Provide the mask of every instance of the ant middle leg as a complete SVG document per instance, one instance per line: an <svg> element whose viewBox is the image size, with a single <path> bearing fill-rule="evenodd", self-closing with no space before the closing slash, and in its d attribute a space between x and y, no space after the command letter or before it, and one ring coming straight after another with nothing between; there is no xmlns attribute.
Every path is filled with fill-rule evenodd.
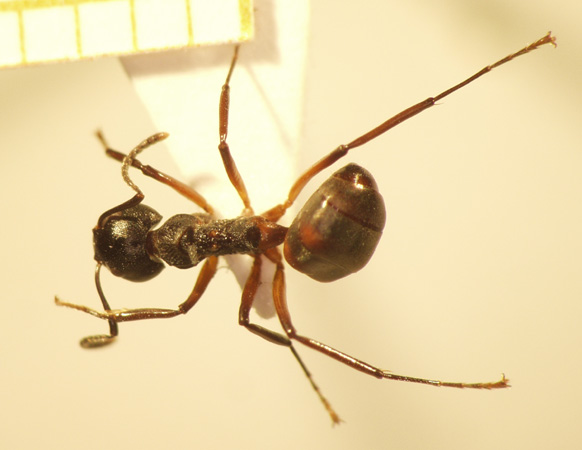
<svg viewBox="0 0 582 450"><path fill-rule="evenodd" d="M439 386L459 388L486 389L509 388L508 381L503 374L500 380L493 382L476 382L472 383L444 381L399 375L376 367L333 348L328 345L307 337L298 334L292 322L286 299L286 291L284 273L284 267L279 249L271 249L266 256L277 265L273 283L273 297L276 311L282 326L289 340L295 340L352 368L380 379L387 379Z"/></svg>
<svg viewBox="0 0 582 450"><path fill-rule="evenodd" d="M328 413L334 425L341 422L340 418L324 395L323 395L308 369L288 337L280 333L273 331L254 323L250 322L250 313L260 281L262 262L262 255L253 255L254 261L247 281L243 290L239 314L239 324L248 330L270 342L279 345L288 347L301 367L309 382Z"/></svg>
<svg viewBox="0 0 582 450"><path fill-rule="evenodd" d="M229 112L230 102L230 80L238 57L239 45L236 45L229 70L224 84L222 88L219 103L219 144L218 148L227 174L231 183L236 190L244 205L243 215L252 215L253 211L251 206L250 199L243 180L233 158L226 140L228 135Z"/></svg>
<svg viewBox="0 0 582 450"><path fill-rule="evenodd" d="M250 199L243 180L233 158L227 143L230 99L230 81L238 56L239 46L236 45L229 70L224 84L222 88L219 103L219 136L220 142L218 148L227 174L231 183L236 190L244 205L243 215L252 215L253 211L251 205ZM143 164L133 157L130 158L130 165L142 171L142 173L170 187L202 208L211 215L214 210L201 194L185 184L151 166ZM100 130L95 133L105 149L107 155L123 163L126 159L127 155L113 149L108 144ZM168 133L163 133L164 139Z"/></svg>
<svg viewBox="0 0 582 450"><path fill-rule="evenodd" d="M254 255L250 273L243 289L239 311L239 325L243 326L248 330L272 343L288 347L292 345L291 341L283 334L275 332L256 324L250 322L250 314L260 283L262 263L262 255Z"/></svg>

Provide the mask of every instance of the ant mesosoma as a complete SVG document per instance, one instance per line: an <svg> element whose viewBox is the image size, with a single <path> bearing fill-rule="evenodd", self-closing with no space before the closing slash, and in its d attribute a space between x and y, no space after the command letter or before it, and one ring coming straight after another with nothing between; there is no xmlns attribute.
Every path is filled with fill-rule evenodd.
<svg viewBox="0 0 582 450"><path fill-rule="evenodd" d="M230 82L240 48L236 46L219 101L219 150L227 174L244 205L242 215L234 219L215 219L212 208L200 194L187 185L136 159L140 152L168 137L168 133L157 133L143 141L126 155L110 148L99 131L98 137L105 148L107 155L122 162L122 178L136 193L132 198L102 214L93 230L96 265L95 280L97 291L104 308L103 313L85 306L63 302L55 297L57 305L70 307L108 321L110 334L90 336L81 340L81 346L89 349L111 343L118 336L118 322L173 317L187 313L200 299L217 270L218 256L233 254L247 254L253 258L252 268L243 289L238 321L245 328L270 342L289 347L335 424L340 422L339 417L321 392L293 346L294 340L367 374L379 378L458 388L493 389L509 387L504 374L499 381L471 383L441 381L399 375L377 368L315 340L297 333L287 307L283 256L292 267L318 281L329 282L356 272L365 266L371 257L381 236L385 221L384 203L371 174L357 165L350 164L336 172L317 189L288 228L277 223L312 178L354 149L379 136L393 127L432 106L440 100L502 64L548 43L555 45L555 38L549 33L537 41L483 69L464 81L437 95L408 108L346 145L341 145L304 172L292 186L285 201L259 215L254 214L242 177L238 171L227 144ZM165 264L184 269L192 267L204 261L194 287L188 298L175 309L148 308L126 309L111 309L101 288L100 271L104 264L114 275L133 281L145 281L159 275ZM162 218L155 210L143 204L144 195L128 174L131 165L146 175L170 187L203 209L204 213L174 215L156 229ZM250 312L261 278L262 254L275 265L272 293L275 309L284 332L276 332L250 321ZM283 244L283 253L278 247Z"/></svg>

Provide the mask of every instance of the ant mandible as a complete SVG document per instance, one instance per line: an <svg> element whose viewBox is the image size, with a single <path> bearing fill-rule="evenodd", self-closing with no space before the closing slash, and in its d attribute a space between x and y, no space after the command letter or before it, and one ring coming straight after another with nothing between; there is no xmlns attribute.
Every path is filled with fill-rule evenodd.
<svg viewBox="0 0 582 450"><path fill-rule="evenodd" d="M406 109L348 144L341 145L304 172L292 186L285 201L259 215L254 214L248 194L227 143L230 90L229 85L240 47L236 46L219 101L219 151L227 174L244 205L243 213L238 218L221 220L215 218L213 209L197 191L172 177L135 159L140 152L168 137L168 133L157 133L144 140L126 155L110 148L101 133L97 134L108 156L120 161L123 179L136 193L132 198L102 214L93 230L96 265L95 284L105 311L98 311L85 306L64 302L55 297L56 304L76 309L108 321L110 334L89 336L81 340L81 347L94 348L110 344L118 334L118 322L173 317L187 313L200 299L217 270L218 256L245 253L253 258L252 268L243 289L238 321L245 328L268 341L290 349L335 424L340 423L340 418L320 391L293 345L294 340L366 374L379 378L458 388L489 389L505 388L510 385L504 375L499 381L470 383L442 381L398 375L371 365L297 332L294 326L287 306L283 258L279 246L283 243L283 255L292 267L318 281L327 282L339 279L363 268L371 257L380 239L385 221L384 203L372 175L358 165L349 164L336 172L317 189L288 228L277 223L312 178L354 149L381 135L393 127L432 106L440 100L504 63L548 43L556 46L555 38L549 33L537 41L483 69L467 79L434 97L429 98ZM125 309L111 309L101 288L100 271L104 264L114 275L133 281L145 281L159 275L165 263L186 270L204 261L193 289L188 298L175 309L149 308ZM155 210L143 204L144 195L128 174L131 165L144 174L170 187L203 209L204 213L174 215L159 228L153 229L163 219ZM261 278L262 254L275 265L272 293L275 309L285 334L276 332L250 321L250 313Z"/></svg>

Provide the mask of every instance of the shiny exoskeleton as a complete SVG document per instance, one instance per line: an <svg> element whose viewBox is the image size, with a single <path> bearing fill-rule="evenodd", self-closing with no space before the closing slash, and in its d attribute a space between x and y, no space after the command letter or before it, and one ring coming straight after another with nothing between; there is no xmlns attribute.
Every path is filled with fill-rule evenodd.
<svg viewBox="0 0 582 450"><path fill-rule="evenodd" d="M284 256L288 263L297 270L320 282L330 282L354 273L364 267L371 258L381 237L386 220L384 201L372 176L367 170L355 164L349 164L335 173L320 186L301 209L289 228L284 244Z"/></svg>
<svg viewBox="0 0 582 450"><path fill-rule="evenodd" d="M161 220L161 216L149 206L140 204L105 217L103 224L93 229L94 238L95 260L104 265L115 275L131 281L146 281L158 275L164 267L164 263L182 269L192 268L208 257L235 254L252 254L261 253L266 247L281 244L286 234L287 228L259 217L239 217L234 219L216 220L209 214L202 213L174 215L158 229L153 229Z"/></svg>
<svg viewBox="0 0 582 450"><path fill-rule="evenodd" d="M375 181L370 173L356 164L349 164L332 175L307 202L289 228L256 216L217 220L207 213L179 214L170 218L156 230L163 217L151 207L141 204L105 215L93 230L95 260L107 267L114 275L132 281L147 281L160 273L166 264L182 269L194 267L208 257L235 254L258 254L284 243L284 253L286 261L297 270L319 281L332 281L356 272L365 266L372 256L381 236L386 218L384 203Z"/></svg>
<svg viewBox="0 0 582 450"><path fill-rule="evenodd" d="M228 176L244 205L242 215L234 219L219 220L215 217L213 208L197 191L172 177L135 159L137 155L150 146L168 137L168 133L158 133L141 142L126 155L109 148L102 134L97 133L109 156L122 162L122 178L136 192L133 197L101 215L93 231L96 264L95 283L104 311L55 299L57 304L79 310L109 322L109 334L89 336L81 340L81 346L89 348L102 346L112 342L118 334L118 322L174 317L188 312L200 299L217 270L218 256L233 254L246 254L252 258L252 266L243 290L239 312L239 324L260 337L290 349L335 424L341 421L319 389L294 347L293 341L297 341L355 369L377 378L459 388L489 389L509 387L504 375L499 381L471 383L450 382L398 375L371 365L297 332L287 306L283 256L292 267L316 280L326 282L333 281L362 269L371 258L380 239L386 219L384 203L371 173L353 163L337 171L317 189L288 228L277 223L312 178L354 149L381 135L393 127L432 106L440 100L502 64L546 44L555 44L555 38L549 33L537 41L487 67L438 95L413 105L347 144L339 146L303 173L292 186L285 201L258 215L254 214L243 180L237 168L227 143L230 96L230 80L238 55L237 45L220 97L219 106L219 152ZM104 265L115 275L131 281L147 281L161 272L165 264L184 269L202 264L192 292L176 309L153 308L111 309L101 287L100 270ZM162 218L154 209L143 204L144 195L127 173L131 167L141 170L143 174L167 185L203 209L203 213L174 215L159 227ZM272 292L273 302L284 333L274 331L250 321L250 313L261 278L263 257L275 265Z"/></svg>

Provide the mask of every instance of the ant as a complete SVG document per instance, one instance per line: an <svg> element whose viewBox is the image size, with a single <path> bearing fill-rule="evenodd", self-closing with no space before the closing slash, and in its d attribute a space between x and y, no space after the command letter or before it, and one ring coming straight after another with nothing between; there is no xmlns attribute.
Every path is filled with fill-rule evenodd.
<svg viewBox="0 0 582 450"><path fill-rule="evenodd" d="M233 219L216 219L211 205L195 190L172 177L135 159L140 152L168 137L167 133L154 134L140 143L126 155L110 148L101 132L96 133L108 156L120 161L123 180L136 193L132 198L104 212L99 218L93 232L96 265L95 283L104 311L98 311L85 306L64 302L55 297L56 304L79 310L109 322L109 334L87 336L79 344L86 349L109 345L118 336L118 322L173 317L187 313L200 299L217 270L218 256L244 253L253 259L252 267L242 293L238 322L251 332L275 344L289 348L335 424L342 421L321 392L293 345L294 340L366 374L379 378L457 388L494 389L510 387L504 374L499 381L469 383L434 380L400 375L373 366L297 332L294 326L287 306L283 256L292 267L318 281L329 282L346 276L363 268L371 258L381 237L386 217L384 203L374 179L368 171L355 164L349 164L336 172L320 186L299 212L288 228L277 223L312 178L354 149L381 135L395 126L432 106L445 97L499 66L548 43L556 46L555 38L549 33L535 42L483 69L467 79L434 97L429 98L406 109L349 143L338 147L303 173L292 186L286 200L261 214L255 215L244 183L227 144L230 96L230 81L238 56L239 46L235 47L229 70L219 99L219 151L228 177L242 201L244 208L241 215ZM188 298L175 309L149 308L125 309L111 309L101 287L100 271L103 264L115 275L131 281L147 281L160 273L166 264L184 269L193 267L204 261L193 289ZM162 218L154 209L143 204L144 194L128 175L130 166L166 185L193 202L206 212L174 215L156 230ZM276 332L250 321L250 313L260 281L263 255L275 265L272 293L275 309L285 334Z"/></svg>

